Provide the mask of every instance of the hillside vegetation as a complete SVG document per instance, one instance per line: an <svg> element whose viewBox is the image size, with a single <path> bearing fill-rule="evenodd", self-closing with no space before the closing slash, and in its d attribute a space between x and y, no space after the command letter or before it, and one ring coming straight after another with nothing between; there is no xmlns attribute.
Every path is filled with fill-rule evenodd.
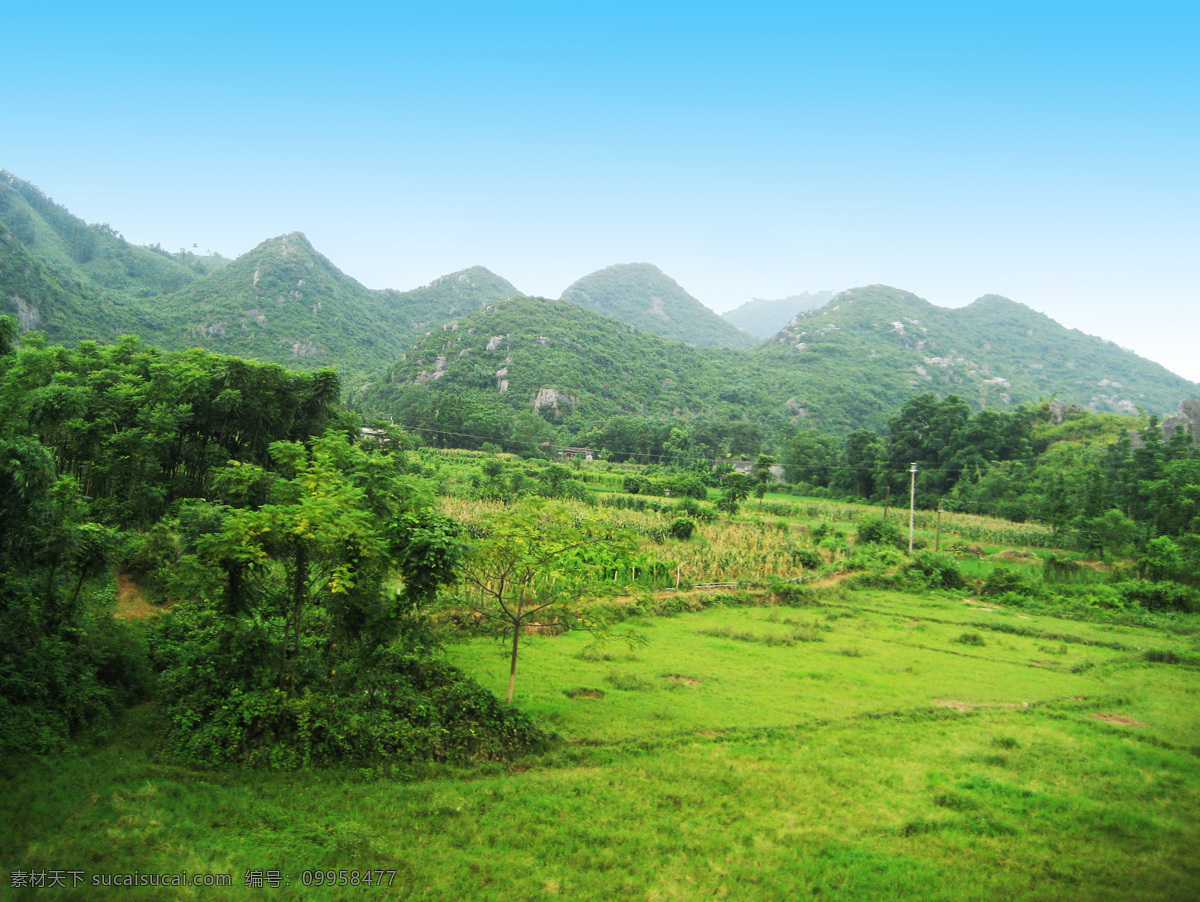
<svg viewBox="0 0 1200 902"><path fill-rule="evenodd" d="M644 460L676 459L684 446L709 457L755 455L762 446L784 447L796 433L820 432L840 439L856 429L883 430L892 411L924 393L958 397L968 411L1013 411L1052 396L1085 408L1136 414L1139 406L1167 413L1200 388L1112 344L1068 330L1023 306L998 298L984 298L962 311L946 310L894 289L874 288L845 292L823 309L800 315L778 338L749 353L676 344L570 305L539 299L512 299L446 326L418 342L401 362L354 400L359 410L393 418L438 443L480 447L485 440L518 452L541 441L593 446ZM1061 371L1042 364L1059 341L1072 357ZM964 341L979 349L978 360L955 354Z"/></svg>
<svg viewBox="0 0 1200 902"><path fill-rule="evenodd" d="M920 393L955 394L973 408L1011 409L1052 397L1098 410L1169 414L1199 387L1115 345L1065 328L1013 301L989 295L960 310L941 309L898 289L877 285L844 292L819 309L803 311L762 344L710 311L653 265L623 263L586 276L564 292L562 305L504 306L522 295L510 282L479 266L456 272L409 291L371 291L341 271L297 232L270 239L234 260L130 245L111 226L85 224L31 185L6 172L0 180L0 312L16 316L22 331L42 331L52 342L109 341L131 333L167 349L202 348L307 370L333 365L347 391L375 383L355 404L423 430L446 430L485 440L595 442L662 456L675 429L705 436L700 444L750 456L762 445L780 446L795 429L814 429L842 436L857 428L883 429L892 411ZM504 356L464 340L475 329L506 337ZM764 303L776 311L820 298L819 294ZM497 315L512 322L473 324L475 317ZM564 304L574 304L599 318L575 317ZM445 337L442 330L458 323L467 331Z"/></svg>
<svg viewBox="0 0 1200 902"><path fill-rule="evenodd" d="M906 398L927 391L956 394L976 408L986 406L1004 409L1054 396L1098 410L1135 414L1140 409L1157 414L1171 413L1184 398L1196 394L1198 386L1112 343L1067 328L1023 305L998 296L986 296L961 309L940 308L908 292L885 286L870 286L841 293L822 308L802 313L778 335L756 351L782 379L802 407L816 412L822 421L870 424Z"/></svg>
<svg viewBox="0 0 1200 902"><path fill-rule="evenodd" d="M131 245L109 224L88 224L51 199L37 187L0 169L0 221L29 252L75 282L127 293L135 297L150 298L181 289L198 277L195 270L161 249Z"/></svg>
<svg viewBox="0 0 1200 902"><path fill-rule="evenodd" d="M739 429L750 436L743 447L754 448L762 441L762 426L741 420L743 398L730 393L722 371L752 362L742 354L672 343L563 301L516 297L440 329L421 341L379 381L354 400L365 411L390 416L439 444L478 447L487 440L522 452L541 442L574 436L581 442L606 442L596 431L626 433L617 441L654 442L639 424L689 420L711 423L724 432Z"/></svg>
<svg viewBox="0 0 1200 902"><path fill-rule="evenodd" d="M584 306L603 315L667 339L704 347L750 348L759 343L707 308L656 267L646 263L613 265L579 279L564 291L561 299Z"/></svg>
<svg viewBox="0 0 1200 902"><path fill-rule="evenodd" d="M415 338L481 310L489 304L509 298L522 296L522 292L506 280L481 266L474 267L440 277L426 285L408 291L384 290L385 310L392 327Z"/></svg>
<svg viewBox="0 0 1200 902"><path fill-rule="evenodd" d="M298 232L268 240L235 261L161 301L160 335L168 347L197 347L306 368L337 365L354 375L371 371L402 354L412 333L397 327L381 293L371 291L340 271Z"/></svg>

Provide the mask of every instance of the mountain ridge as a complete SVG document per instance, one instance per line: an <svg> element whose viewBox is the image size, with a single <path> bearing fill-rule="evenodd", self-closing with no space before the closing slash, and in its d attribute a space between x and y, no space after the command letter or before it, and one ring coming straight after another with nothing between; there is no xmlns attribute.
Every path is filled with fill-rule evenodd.
<svg viewBox="0 0 1200 902"><path fill-rule="evenodd" d="M881 426L900 405L920 391L960 395L975 407L1007 407L1056 395L1094 409L1170 414L1200 387L1117 345L1064 327L1021 303L987 294L960 309L940 308L909 292L879 284L843 291L818 308L800 312L766 342L758 342L709 310L653 264L616 264L576 280L553 307L544 298L520 315L514 329L549 339L571 322L589 334L622 380L598 379L599 362L582 341L559 342L555 378L578 374L575 386L540 386L573 397L593 397L596 415L713 416L790 428L808 422L843 431L859 425ZM169 350L195 346L302 368L338 365L347 389L356 389L403 364L407 353L425 354L433 341L463 322L468 333L476 316L525 297L513 284L480 265L469 267L408 291L370 290L337 268L298 231L268 239L233 261L133 247L108 225L87 225L30 184L4 171L0 183L0 311L17 317L23 330L43 330L50 341L68 343L134 333ZM442 368L454 385L461 362L447 359ZM581 419L559 406L554 423ZM497 392L494 373L474 386ZM517 358L509 384L516 390L522 362ZM620 403L603 403L604 391L619 391ZM645 399L628 395L629 385L643 386ZM585 321L570 312L573 307L600 319ZM676 361L687 361L686 378L673 370ZM662 371L655 388L653 367Z"/></svg>
<svg viewBox="0 0 1200 902"><path fill-rule="evenodd" d="M753 298L733 310L720 314L723 318L737 327L761 340L771 338L784 328L797 313L822 306L834 297L834 291L821 291L803 293L776 300Z"/></svg>
<svg viewBox="0 0 1200 902"><path fill-rule="evenodd" d="M1135 414L1140 407L1160 414L1172 411L1181 399L1197 392L1197 385L1109 341L1072 330L1018 302L998 295L985 295L963 308L941 308L906 291L874 284L840 293L823 307L801 313L775 337L754 352L795 373L811 371L837 362L852 383L839 390L868 396L885 376L912 389L959 395L975 406L1007 407L1056 395L1096 410Z"/></svg>

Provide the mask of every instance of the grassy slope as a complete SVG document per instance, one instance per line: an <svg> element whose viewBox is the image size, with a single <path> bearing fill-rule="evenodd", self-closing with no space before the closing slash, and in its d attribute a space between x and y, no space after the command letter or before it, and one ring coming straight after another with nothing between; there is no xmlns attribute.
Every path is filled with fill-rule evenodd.
<svg viewBox="0 0 1200 902"><path fill-rule="evenodd" d="M1140 651L1152 646L1195 656L1196 637L1132 627L1110 627L969 607L959 598L872 591L829 596L826 604L801 608L723 608L641 623L652 642L633 653L614 645L598 661L581 658L587 637L532 638L525 644L517 693L527 710L559 730L567 742L547 757L458 773L434 770L407 782L338 773L283 775L199 772L155 762L146 752L152 709L135 711L118 734L91 754L17 773L5 786L0 843L10 867L233 874L235 889L187 889L174 898L242 899L244 870L277 868L291 880L278 899L358 899L379 888L304 889L303 869L376 867L398 871L388 899L774 899L834 895L837 899L1184 899L1200 894L1200 869L1190 851L1199 840L1200 760L1191 750L1200 743L1193 667L1145 663ZM451 657L497 688L504 678L503 649L485 639L451 647ZM773 646L739 637L813 633L821 639ZM988 629L987 622L1055 633L1054 641ZM1135 717L1144 727L1104 722L1095 713ZM125 889L121 899L163 898L150 889ZM603 689L603 698L567 698L578 687ZM965 631L982 636L983 646L957 642ZM700 681L690 686L664 677L671 673Z"/></svg>

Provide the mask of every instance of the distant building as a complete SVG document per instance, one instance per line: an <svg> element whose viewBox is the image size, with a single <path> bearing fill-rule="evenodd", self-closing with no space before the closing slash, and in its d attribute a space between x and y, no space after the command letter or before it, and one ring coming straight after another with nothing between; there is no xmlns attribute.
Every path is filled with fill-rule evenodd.
<svg viewBox="0 0 1200 902"><path fill-rule="evenodd" d="M728 462L735 471L743 475L750 476L754 475L756 461L737 460ZM774 465L770 467L770 472L776 482L783 483L783 467L780 465Z"/></svg>

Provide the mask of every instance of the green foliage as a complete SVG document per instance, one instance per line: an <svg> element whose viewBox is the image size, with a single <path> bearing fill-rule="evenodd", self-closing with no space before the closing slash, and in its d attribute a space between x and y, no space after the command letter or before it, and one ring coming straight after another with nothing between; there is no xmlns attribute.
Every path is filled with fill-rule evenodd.
<svg viewBox="0 0 1200 902"><path fill-rule="evenodd" d="M376 763L390 757L452 759L501 756L531 747L540 735L522 715L498 710L496 700L452 669L433 661L425 647L430 640L416 616L442 585L453 580L465 554L458 523L430 509L432 499L422 483L405 474L403 460L380 446L353 445L343 433L330 431L309 445L277 441L270 446L274 473L248 464L227 467L216 481L232 504L211 508L212 522L196 539L196 558L221 575L218 598L179 609L168 617L155 649L163 704L171 724L169 744L178 755L206 763L282 767ZM383 588L393 569L405 578L402 600Z"/></svg>
<svg viewBox="0 0 1200 902"><path fill-rule="evenodd" d="M893 545L898 543L901 539L901 532L895 525L886 523L881 518L868 520L859 524L856 530L856 539L859 544L886 544Z"/></svg>
<svg viewBox="0 0 1200 902"><path fill-rule="evenodd" d="M987 575L980 589L980 594L987 596L999 596L1008 593L1025 594L1034 590L1025 576L1013 569L1005 568L995 568Z"/></svg>
<svg viewBox="0 0 1200 902"><path fill-rule="evenodd" d="M403 643L380 648L366 655L340 653L336 644L308 642L309 673L301 690L289 693L275 685L273 664L279 624L263 619L228 618L202 605L182 606L167 616L155 641L154 661L161 670L159 697L170 719L169 749L181 758L210 765L286 769L305 767L372 765L387 761L491 759L537 748L543 737L524 714L505 706L455 668L431 659L427 653Z"/></svg>
<svg viewBox="0 0 1200 902"><path fill-rule="evenodd" d="M1135 603L1149 611L1176 611L1188 613L1200 612L1200 590L1170 582L1158 582L1147 580L1130 580L1119 583L1114 587L1125 601Z"/></svg>
<svg viewBox="0 0 1200 902"><path fill-rule="evenodd" d="M418 514L406 514L397 520L392 541L397 548L396 562L404 583L405 598L415 606L432 602L439 587L454 583L465 556L461 525L456 520L434 511L423 511Z"/></svg>
<svg viewBox="0 0 1200 902"><path fill-rule="evenodd" d="M691 538L695 531L696 526L695 521L689 518L680 517L672 520L667 529L670 536L678 540L685 541Z"/></svg>
<svg viewBox="0 0 1200 902"><path fill-rule="evenodd" d="M515 509L488 519L477 532L463 568L461 601L480 621L511 640L511 649L507 701L511 704L514 692L520 636L530 623L558 632L576 628L587 629L604 636L608 625L577 606L581 594L624 569L633 546L633 536L605 521L586 519L555 505Z"/></svg>
<svg viewBox="0 0 1200 902"><path fill-rule="evenodd" d="M8 355L13 353L16 347L16 342L19 329L17 320L13 317L0 315L0 357Z"/></svg>
<svg viewBox="0 0 1200 902"><path fill-rule="evenodd" d="M26 345L0 373L0 413L9 431L36 435L54 456L59 473L76 478L83 492L93 499L98 517L118 525L144 525L158 520L175 501L208 493L211 468L231 460L269 463L268 446L273 440L306 438L329 423L340 392L336 376L327 369L306 376L274 366L194 351L168 355L129 337L113 347L86 342L74 349Z"/></svg>
<svg viewBox="0 0 1200 902"><path fill-rule="evenodd" d="M716 518L711 509L698 503L693 497L686 497L671 506L671 510L698 522L710 522Z"/></svg>
<svg viewBox="0 0 1200 902"><path fill-rule="evenodd" d="M731 473L726 476L724 491L716 503L718 510L728 514L730 520L737 513L741 505L750 494L750 479L739 473Z"/></svg>
<svg viewBox="0 0 1200 902"><path fill-rule="evenodd" d="M748 349L758 343L755 339L719 317L690 295L655 266L641 263L614 265L586 276L563 291L562 300L578 304L631 326L675 341L702 346Z"/></svg>
<svg viewBox="0 0 1200 902"><path fill-rule="evenodd" d="M132 626L111 620L112 587L97 589L116 541L112 531L90 519L91 510L71 477L54 479L52 459L45 448L31 438L0 439L0 559L5 563L0 575L0 754L42 754L61 747L71 734L142 697L148 688L143 657L139 652Z"/></svg>
<svg viewBox="0 0 1200 902"><path fill-rule="evenodd" d="M761 499L765 496L768 486L775 479L770 469L776 464L776 459L771 455L764 453L760 453L753 468L754 492L757 498Z"/></svg>
<svg viewBox="0 0 1200 902"><path fill-rule="evenodd" d="M918 551L904 569L910 574L917 575L931 588L953 590L964 588L966 583L955 560L950 556L929 551Z"/></svg>
<svg viewBox="0 0 1200 902"><path fill-rule="evenodd" d="M1168 579L1175 579L1183 575L1184 559L1183 552L1179 545L1168 536L1160 536L1147 542L1137 561L1139 574L1142 578L1157 581Z"/></svg>

